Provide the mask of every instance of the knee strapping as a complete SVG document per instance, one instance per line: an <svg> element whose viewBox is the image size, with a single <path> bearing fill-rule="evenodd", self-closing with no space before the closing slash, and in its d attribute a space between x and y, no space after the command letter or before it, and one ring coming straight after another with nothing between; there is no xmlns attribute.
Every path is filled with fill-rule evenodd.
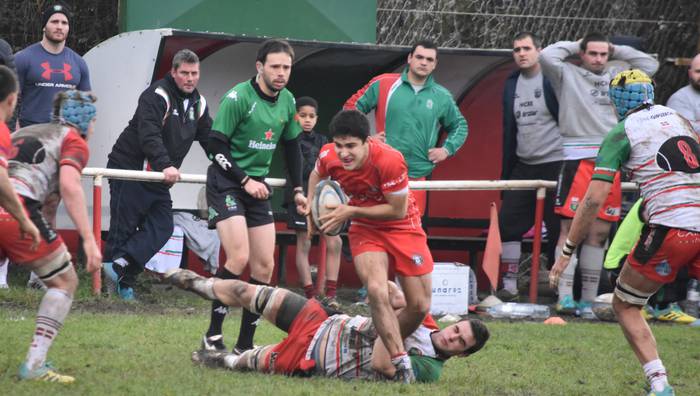
<svg viewBox="0 0 700 396"><path fill-rule="evenodd" d="M266 308L270 300L276 292L277 290L276 288L268 286L257 286L253 297L248 308L250 312L260 315L264 314Z"/></svg>
<svg viewBox="0 0 700 396"><path fill-rule="evenodd" d="M38 268L34 268L34 271L40 279L44 282L50 280L59 275L66 272L72 268L71 255L67 252L63 252L65 253L59 254L48 262Z"/></svg>
<svg viewBox="0 0 700 396"><path fill-rule="evenodd" d="M633 305L642 306L646 305L649 299L655 292L646 292L640 291L632 287L625 283L618 277L616 284L614 292L617 297L621 300L625 302Z"/></svg>

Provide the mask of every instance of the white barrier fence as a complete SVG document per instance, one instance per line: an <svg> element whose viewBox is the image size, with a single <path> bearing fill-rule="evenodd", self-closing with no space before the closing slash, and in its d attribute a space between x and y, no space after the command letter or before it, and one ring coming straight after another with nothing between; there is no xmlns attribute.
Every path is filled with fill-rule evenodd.
<svg viewBox="0 0 700 396"><path fill-rule="evenodd" d="M437 191L492 190L537 190L537 199L534 223L534 229L530 291L530 301L535 303L537 295L539 264L539 258L541 250L541 228L543 217L546 190L556 188L556 182L543 180L441 180L431 181L409 181L410 188L418 190ZM85 168L82 173L84 177L93 178L93 231L99 246L101 249L101 219L102 185L103 178L152 182L159 182L164 180L164 175L160 172L154 172L99 168ZM179 183L206 184L206 175L190 174L181 174ZM99 294L101 287L101 276L100 272L93 274L93 294ZM284 187L286 179L274 178L267 178L266 182L272 187ZM634 191L638 189L637 185L633 183L622 183L622 191ZM325 266L323 259L319 266Z"/></svg>

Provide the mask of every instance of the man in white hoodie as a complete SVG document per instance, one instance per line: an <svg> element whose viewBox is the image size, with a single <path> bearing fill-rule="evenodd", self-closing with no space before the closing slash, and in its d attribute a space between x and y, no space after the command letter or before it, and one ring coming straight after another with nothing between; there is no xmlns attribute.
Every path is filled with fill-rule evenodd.
<svg viewBox="0 0 700 396"><path fill-rule="evenodd" d="M562 226L557 248L557 256L574 248L566 240L575 212L585 193L593 172L595 158L603 138L618 123L608 95L608 87L612 77L624 69L637 68L652 76L658 68L658 62L651 56L628 46L611 44L606 36L599 33L590 33L577 42L561 41L547 47L539 54L542 71L552 84L559 103L559 126L563 141L564 164L559 176L555 211L562 216ZM582 282L581 303L577 305L573 299L573 280L577 261L573 255L572 262L561 276L558 286L559 293L558 312L573 313L578 309L584 316L593 316L590 306L596 296L604 255L604 248L612 222L619 221L621 202L620 177L618 173L608 198L602 206L581 247L580 256ZM580 64L568 63L566 59L576 54L581 59Z"/></svg>

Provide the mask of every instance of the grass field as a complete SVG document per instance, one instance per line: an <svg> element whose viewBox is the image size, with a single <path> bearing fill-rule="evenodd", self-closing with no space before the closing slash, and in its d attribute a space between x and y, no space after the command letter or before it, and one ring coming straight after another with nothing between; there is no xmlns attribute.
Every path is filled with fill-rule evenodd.
<svg viewBox="0 0 700 396"><path fill-rule="evenodd" d="M200 338L208 323L208 303L183 292L153 288L152 293L141 293L141 303L127 304L108 298L97 299L90 297L86 287L81 288L72 312L49 354L49 359L65 373L76 376L76 384L66 385L18 381L16 375L18 366L25 356L34 325L35 311L43 293L18 287L0 291L0 393L8 395L98 395L216 395L220 394L271 395L426 395L645 395L643 373L616 324L573 322L565 326L551 326L530 322L489 321L492 338L483 350L472 357L451 360L446 364L442 380L438 384L409 386L387 383L350 382L317 378L304 379L207 369L194 366L190 361L190 353L198 347ZM700 329L674 325L654 325L654 330L662 357L678 395L700 395ZM273 343L283 338L283 333L266 322L257 330L256 344ZM239 315L234 313L227 319L224 332L231 344L237 331Z"/></svg>

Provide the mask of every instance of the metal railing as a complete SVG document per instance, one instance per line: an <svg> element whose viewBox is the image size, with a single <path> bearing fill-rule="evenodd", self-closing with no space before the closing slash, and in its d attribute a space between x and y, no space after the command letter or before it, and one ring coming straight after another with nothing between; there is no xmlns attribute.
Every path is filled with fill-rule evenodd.
<svg viewBox="0 0 700 396"><path fill-rule="evenodd" d="M556 188L556 182L543 180L485 180L481 181L467 180L432 180L428 181L409 181L410 189L434 191L494 190L536 190L536 208L535 213L531 276L529 298L532 303L536 302L542 237L542 225L544 210L544 199L546 195L546 190ZM99 249L101 249L102 191L103 178L152 182L159 182L164 180L164 175L160 172L96 168L85 168L82 173L84 177L89 177L93 179L93 229ZM206 175L190 174L181 174L179 183L206 184ZM101 289L101 272L95 272L92 278L93 293L97 295ZM266 182L272 187L284 187L286 179L274 178L267 178ZM639 189L635 183L622 183L622 191L633 191ZM325 255L322 253L319 265L319 278L325 271ZM321 251L325 251L323 247L324 239L320 237ZM318 282L320 286L324 282Z"/></svg>

